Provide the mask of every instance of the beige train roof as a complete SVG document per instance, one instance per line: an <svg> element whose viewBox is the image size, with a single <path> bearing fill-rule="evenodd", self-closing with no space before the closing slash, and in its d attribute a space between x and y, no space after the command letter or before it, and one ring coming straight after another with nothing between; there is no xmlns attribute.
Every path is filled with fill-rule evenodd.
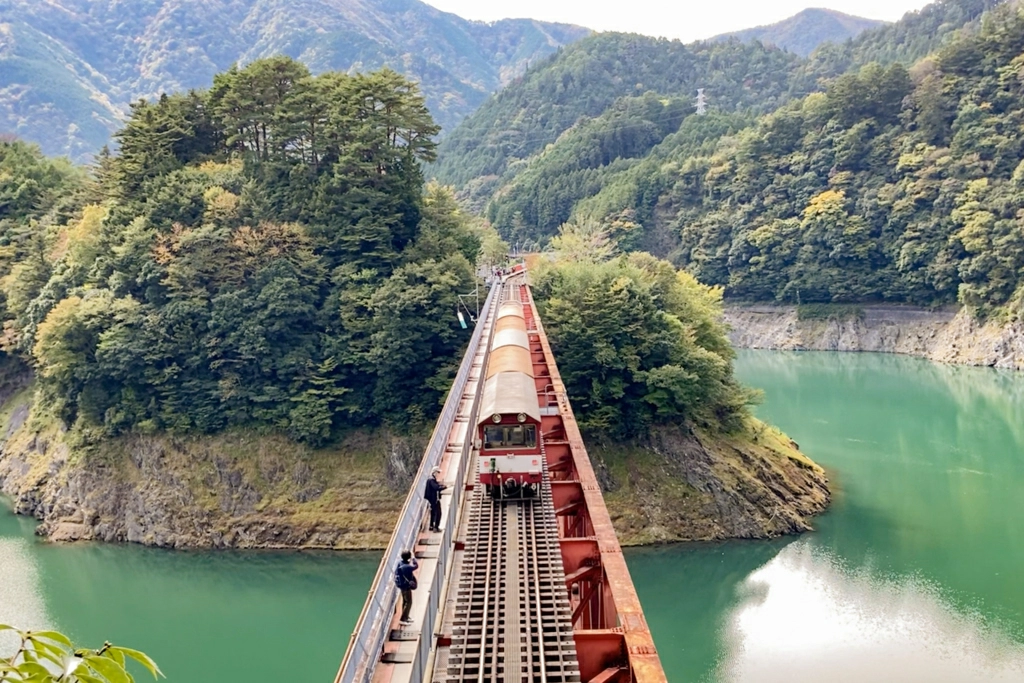
<svg viewBox="0 0 1024 683"><path fill-rule="evenodd" d="M505 329L495 333L492 342L492 350L496 350L502 346L513 345L529 349L528 337L525 330L517 329Z"/></svg>
<svg viewBox="0 0 1024 683"><path fill-rule="evenodd" d="M490 354L487 366L487 378L502 372L523 372L533 377L532 357L529 350L515 345L507 345L494 350Z"/></svg>
<svg viewBox="0 0 1024 683"><path fill-rule="evenodd" d="M513 329L526 330L525 319L514 316L507 316L496 321L495 326L495 331L499 332L506 329Z"/></svg>
<svg viewBox="0 0 1024 683"><path fill-rule="evenodd" d="M541 422L536 386L533 378L523 372L502 372L486 379L479 415L479 423L488 422L493 414L515 414L524 413L537 422Z"/></svg>
<svg viewBox="0 0 1024 683"><path fill-rule="evenodd" d="M497 317L499 319L509 316L514 316L524 318L524 312L522 303L515 301L506 301L500 305Z"/></svg>

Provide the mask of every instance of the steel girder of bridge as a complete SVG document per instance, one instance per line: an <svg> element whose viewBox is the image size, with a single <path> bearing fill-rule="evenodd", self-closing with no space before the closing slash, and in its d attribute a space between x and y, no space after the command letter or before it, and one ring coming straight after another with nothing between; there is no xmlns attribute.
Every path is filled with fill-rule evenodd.
<svg viewBox="0 0 1024 683"><path fill-rule="evenodd" d="M472 338L354 632L335 683L383 683L475 680L505 683L575 681L586 683L664 683L666 679L627 567L528 285L524 278L507 284L493 283ZM473 447L474 429L495 312L502 296L512 291L523 302L542 418L542 441L546 462L544 496L527 526L513 509L510 522L492 506L516 505L487 501L476 484L477 465ZM419 588L415 593L412 627L399 625L392 573L402 549L414 549L420 562ZM443 533L426 534L421 486L432 467L440 466L450 494L443 499Z"/></svg>

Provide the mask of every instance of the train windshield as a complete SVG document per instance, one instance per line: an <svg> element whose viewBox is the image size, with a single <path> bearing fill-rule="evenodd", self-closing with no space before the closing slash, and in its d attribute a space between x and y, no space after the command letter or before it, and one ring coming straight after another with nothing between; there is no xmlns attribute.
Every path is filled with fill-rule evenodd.
<svg viewBox="0 0 1024 683"><path fill-rule="evenodd" d="M484 448L488 449L497 448L536 448L536 425L518 425L489 425L484 427Z"/></svg>

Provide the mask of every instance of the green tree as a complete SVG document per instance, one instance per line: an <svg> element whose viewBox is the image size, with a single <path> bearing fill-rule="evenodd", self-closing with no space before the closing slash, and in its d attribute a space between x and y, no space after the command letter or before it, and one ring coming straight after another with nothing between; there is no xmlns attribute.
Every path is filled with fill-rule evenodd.
<svg viewBox="0 0 1024 683"><path fill-rule="evenodd" d="M473 290L473 265L458 252L441 261L430 260L402 266L389 277L373 295L368 304L373 315L371 331L371 348L366 356L376 375L373 397L374 413L398 425L423 422L435 414L452 379L458 363L457 353L467 338L457 321L458 295ZM429 387L429 391L421 391L423 386Z"/></svg>
<svg viewBox="0 0 1024 683"><path fill-rule="evenodd" d="M225 142L229 149L251 155L258 161L267 161L284 155L299 135L297 110L290 106L298 90L308 87L309 70L303 65L287 57L280 56L254 61L242 68L233 65L227 72L216 75L209 96L209 105L226 137Z"/></svg>
<svg viewBox="0 0 1024 683"><path fill-rule="evenodd" d="M106 196L83 183L72 204L64 205L58 195L82 180L28 149L11 148L11 183L11 215L0 218L0 287L5 303L3 349L32 361L48 405L76 430L98 437L137 430L209 433L235 425L275 430L321 446L352 425L426 420L433 416L466 336L454 319L458 295L473 290L483 231L461 210L450 191L435 184L425 188L420 164L433 158L435 127L414 84L389 71L352 76L332 72L311 78L305 66L284 57L254 62L219 76L213 89L137 103L120 136L121 152L101 160Z"/></svg>
<svg viewBox="0 0 1024 683"><path fill-rule="evenodd" d="M740 428L752 394L740 386L732 376L732 351L720 321L722 292L701 285L687 273L679 273L668 263L645 254L633 254L606 261L557 261L536 275L535 294L569 394L584 428L623 437L637 436L653 423L688 420L707 428L726 431Z"/></svg>

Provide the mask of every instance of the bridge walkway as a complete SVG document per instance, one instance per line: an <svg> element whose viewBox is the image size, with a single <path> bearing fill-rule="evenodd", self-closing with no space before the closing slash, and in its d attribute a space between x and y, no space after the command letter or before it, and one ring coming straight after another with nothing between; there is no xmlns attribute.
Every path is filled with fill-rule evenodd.
<svg viewBox="0 0 1024 683"><path fill-rule="evenodd" d="M335 683L395 683L409 681L521 683L529 682L664 683L665 677L559 374L525 277L519 276L492 285L466 353L352 637ZM478 475L474 448L476 417L496 310L503 296L522 301L541 412L544 479L542 496L531 503L492 502L476 483ZM402 549L413 549L419 562L419 587L414 593L411 627L398 624L398 593L391 578ZM440 466L444 483L442 533L427 533L422 486L432 467Z"/></svg>

